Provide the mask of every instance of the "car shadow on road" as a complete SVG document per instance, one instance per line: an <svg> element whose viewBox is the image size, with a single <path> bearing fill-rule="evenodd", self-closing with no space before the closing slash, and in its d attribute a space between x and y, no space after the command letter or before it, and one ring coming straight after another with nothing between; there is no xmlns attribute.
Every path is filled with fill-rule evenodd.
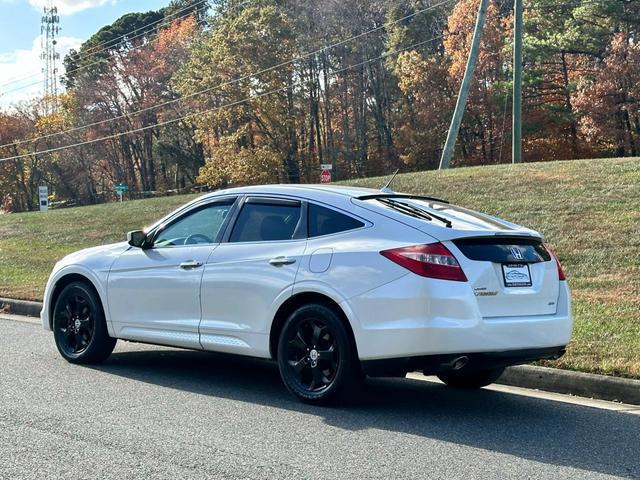
<svg viewBox="0 0 640 480"><path fill-rule="evenodd" d="M300 403L291 397L282 385L275 363L251 358L201 352L154 348L114 353L107 362L95 368L103 372L139 381L198 394L266 405L322 417L327 424L352 431L372 428L410 434L502 453L549 464L572 467L590 471L632 478L640 477L640 416L486 390L466 392L448 388L439 384L407 379L369 379L361 395L348 405L336 407L315 407Z"/></svg>

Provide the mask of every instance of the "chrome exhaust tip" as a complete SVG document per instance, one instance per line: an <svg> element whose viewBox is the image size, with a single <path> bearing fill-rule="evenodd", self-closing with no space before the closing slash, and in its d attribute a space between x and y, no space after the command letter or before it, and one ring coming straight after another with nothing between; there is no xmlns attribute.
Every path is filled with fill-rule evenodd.
<svg viewBox="0 0 640 480"><path fill-rule="evenodd" d="M456 358L449 364L451 365L451 369L455 371L460 370L465 367L468 363L470 359L466 356L461 356Z"/></svg>

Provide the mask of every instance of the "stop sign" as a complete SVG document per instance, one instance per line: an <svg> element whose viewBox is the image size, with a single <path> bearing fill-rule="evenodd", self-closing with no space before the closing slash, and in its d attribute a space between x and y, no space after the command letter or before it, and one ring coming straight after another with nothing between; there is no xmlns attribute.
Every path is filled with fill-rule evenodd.
<svg viewBox="0 0 640 480"><path fill-rule="evenodd" d="M320 181L322 184L331 183L331 173L330 171L325 169L326 170L323 170L320 177Z"/></svg>

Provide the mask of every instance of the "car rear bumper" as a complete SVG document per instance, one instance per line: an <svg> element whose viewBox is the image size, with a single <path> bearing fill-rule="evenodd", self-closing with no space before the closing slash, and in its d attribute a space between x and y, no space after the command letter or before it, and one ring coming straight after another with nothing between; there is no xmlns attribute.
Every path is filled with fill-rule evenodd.
<svg viewBox="0 0 640 480"><path fill-rule="evenodd" d="M403 376L412 371L421 371L426 375L432 375L453 370L458 366L467 371L506 367L546 359L557 359L565 354L565 346L534 349L512 350L499 352L468 353L446 354L362 361L362 368L368 376Z"/></svg>
<svg viewBox="0 0 640 480"><path fill-rule="evenodd" d="M568 344L572 333L571 301L567 281L560 282L560 289L555 314L502 317L483 317L478 310L474 294L468 284L461 282L448 282L448 286L441 283L445 281L427 279L427 283L440 281L440 285L423 285L416 287L412 278L405 277L348 301L355 318L354 331L359 357L362 361L451 354L492 353L560 348Z"/></svg>

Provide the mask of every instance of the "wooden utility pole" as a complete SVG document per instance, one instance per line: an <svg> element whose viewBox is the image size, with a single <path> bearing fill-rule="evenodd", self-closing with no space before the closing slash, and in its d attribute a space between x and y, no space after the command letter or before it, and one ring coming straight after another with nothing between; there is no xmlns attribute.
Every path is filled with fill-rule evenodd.
<svg viewBox="0 0 640 480"><path fill-rule="evenodd" d="M512 136L512 163L522 163L522 48L523 26L523 9L522 0L514 0L514 36L513 59L513 110L512 115L513 119Z"/></svg>
<svg viewBox="0 0 640 480"><path fill-rule="evenodd" d="M440 163L440 169L448 169L453 154L467 100L471 82L479 54L480 41L484 25L484 21L488 5L488 0L481 0L477 16L470 52L452 120L443 152Z"/></svg>

